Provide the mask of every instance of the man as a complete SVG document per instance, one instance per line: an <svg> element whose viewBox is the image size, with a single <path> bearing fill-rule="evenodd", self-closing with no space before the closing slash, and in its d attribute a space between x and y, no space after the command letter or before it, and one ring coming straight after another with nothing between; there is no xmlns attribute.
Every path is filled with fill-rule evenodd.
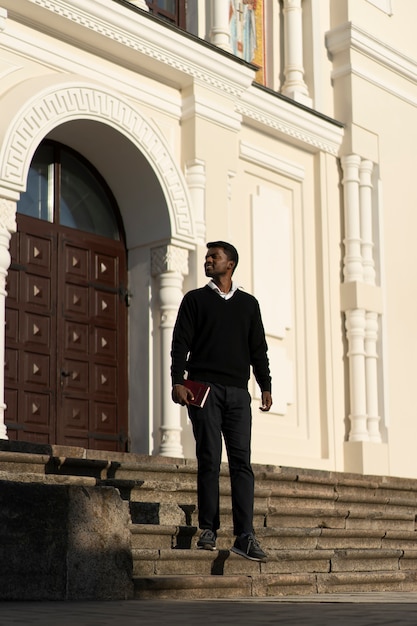
<svg viewBox="0 0 417 626"><path fill-rule="evenodd" d="M203 549L215 550L217 534L220 524L219 501L219 479L223 434L229 462L235 542L232 551L252 560L263 561L267 558L254 535L253 526L254 476L251 465L251 399L247 389L251 366L262 393L261 411L269 411L272 404L271 381L265 336L258 301L240 289L231 279L238 262L238 254L235 246L223 241L208 242L205 260L205 273L211 280L205 287L193 290L185 295L180 306L173 334L172 349L172 397L174 402L187 406L196 442L196 453L198 464L198 477L197 481L199 526L202 531L196 546ZM190 404L194 394L183 384L186 370L189 379L210 384L210 392L202 409Z"/></svg>

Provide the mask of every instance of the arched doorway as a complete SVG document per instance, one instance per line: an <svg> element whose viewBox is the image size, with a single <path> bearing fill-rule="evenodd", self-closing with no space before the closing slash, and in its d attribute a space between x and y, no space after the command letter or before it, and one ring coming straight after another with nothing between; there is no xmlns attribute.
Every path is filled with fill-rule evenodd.
<svg viewBox="0 0 417 626"><path fill-rule="evenodd" d="M9 271L6 304L6 340L5 395L7 407L5 418L10 439L106 450L127 450L127 409L128 395L127 372L127 288L126 250L123 232L114 198L96 170L76 152L57 142L43 142L35 153L28 176L27 187L18 204L17 232L13 235L11 245L12 263Z"/></svg>

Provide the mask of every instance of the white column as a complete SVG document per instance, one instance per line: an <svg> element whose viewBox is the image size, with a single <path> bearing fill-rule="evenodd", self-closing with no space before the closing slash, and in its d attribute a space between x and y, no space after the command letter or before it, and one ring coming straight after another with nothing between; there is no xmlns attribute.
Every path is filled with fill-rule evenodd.
<svg viewBox="0 0 417 626"><path fill-rule="evenodd" d="M361 246L361 253L363 269L363 278L364 282L375 285L375 267L373 255L373 250L374 246L373 239L373 229L372 225L373 221L372 208L372 179L373 163L370 161L364 160L360 163L359 174L360 210L360 224Z"/></svg>
<svg viewBox="0 0 417 626"><path fill-rule="evenodd" d="M369 441L367 426L365 370L365 311L361 309L346 310L346 327L349 346L348 356L349 360L350 390L350 417L351 426L349 437L349 441Z"/></svg>
<svg viewBox="0 0 417 626"><path fill-rule="evenodd" d="M195 232L199 244L204 244L206 232L205 205L206 177L204 160L195 159L186 163L186 174L185 175L192 202L193 212L193 216L195 223Z"/></svg>
<svg viewBox="0 0 417 626"><path fill-rule="evenodd" d="M228 52L232 52L231 42L230 41L229 18L229 10L230 4L229 0L211 0L211 16L212 22L210 30L210 39L211 43Z"/></svg>
<svg viewBox="0 0 417 626"><path fill-rule="evenodd" d="M367 429L369 437L369 441L380 443L382 440L380 432L380 417L378 414L378 376L377 365L378 361L377 346L379 324L378 323L378 313L374 312L367 312L365 320L365 362L366 384L366 401L367 423Z"/></svg>
<svg viewBox="0 0 417 626"><path fill-rule="evenodd" d="M381 288L376 285L375 243L373 234L374 212L372 187L373 163L367 160L362 160L359 155L352 154L342 158L344 197L345 231L344 282L341 286L342 308L345 312L349 362L350 430L348 440L344 446L346 471L356 471L368 473L385 474L388 470L389 465L388 444L383 442L380 430L379 401L378 387L382 384L378 356L379 324L383 310L382 305Z"/></svg>
<svg viewBox="0 0 417 626"><path fill-rule="evenodd" d="M381 443L378 409L378 359L377 348L379 324L379 312L374 308L371 288L375 288L375 264L373 255L374 245L373 237L372 184L373 163L362 159L357 155L342 156L344 195L345 229L345 242L344 273L345 283L355 283L362 284L360 291L365 298L366 308L361 304L360 296L346 309L346 325L349 348L349 357L351 425L349 441L367 441ZM366 284L368 291L363 289Z"/></svg>
<svg viewBox="0 0 417 626"><path fill-rule="evenodd" d="M152 250L152 275L159 278L159 289L158 298L160 306L160 342L161 352L160 356L161 386L161 442L159 450L159 455L181 458L183 457L183 450L181 442L181 423L180 406L173 402L171 396L171 351L172 333L183 294L183 278L188 272L188 251L172 245L167 245Z"/></svg>
<svg viewBox="0 0 417 626"><path fill-rule="evenodd" d="M380 419L378 412L378 357L377 348L379 325L379 316L377 311L367 311L365 323L365 360L366 382L367 426L370 441L380 443L381 437L379 425ZM359 185L360 197L360 214L361 252L363 268L363 278L365 283L375 285L376 274L374 256L372 193L372 182L373 162L364 159L360 164L359 173L360 181Z"/></svg>
<svg viewBox="0 0 417 626"><path fill-rule="evenodd" d="M0 439L8 439L4 416L6 407L4 397L4 378L5 344L5 299L7 295L6 286L7 271L9 267L11 259L9 250L10 244L11 233L16 230L16 223L15 219L16 211L16 202L4 198L0 198L0 330L0 354L2 357L0 360Z"/></svg>
<svg viewBox="0 0 417 626"><path fill-rule="evenodd" d="M351 427L348 441L368 441L366 401L365 354L365 309L351 308L346 312L346 327L348 343L350 407L350 417ZM344 266L343 270L345 282L355 282L363 280L363 271L361 251L359 185L359 168L361 160L358 155L349 155L342 158L344 198L345 232L344 244L345 248Z"/></svg>
<svg viewBox="0 0 417 626"><path fill-rule="evenodd" d="M345 238L344 240L345 252L343 273L346 282L359 281L363 281L363 269L361 251L360 217L359 198L359 168L361 160L358 155L350 155L341 158L343 173L344 206L345 222Z"/></svg>
<svg viewBox="0 0 417 626"><path fill-rule="evenodd" d="M302 0L284 0L283 6L284 24L284 46L285 50L284 65L284 70L285 80L282 89L282 93L296 101L311 107L312 101L308 93L308 89L304 79L303 52L302 2Z"/></svg>

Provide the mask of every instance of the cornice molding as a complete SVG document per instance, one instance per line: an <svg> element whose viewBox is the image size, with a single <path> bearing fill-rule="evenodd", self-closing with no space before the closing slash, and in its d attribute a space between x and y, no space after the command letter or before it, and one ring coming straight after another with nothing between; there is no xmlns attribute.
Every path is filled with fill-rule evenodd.
<svg viewBox="0 0 417 626"><path fill-rule="evenodd" d="M264 126L276 131L277 136L283 137L289 142L300 146L313 152L323 151L337 156L342 142L344 132L343 128L315 115L310 111L295 106L290 102L283 100L252 86L248 91L244 93L237 105L237 110L243 117L243 124L249 125Z"/></svg>
<svg viewBox="0 0 417 626"><path fill-rule="evenodd" d="M137 62L138 67L143 67L143 54L148 60L148 69L156 74L165 67L175 71L175 80L184 85L189 84L190 78L197 79L208 86L234 97L239 96L254 80L255 70L224 55L219 58L219 52L189 38L185 39L181 32L167 28L137 11L129 9L115 2L108 0L88 0L88 4L83 0L29 0L32 4L49 12L49 18L44 26L41 14L38 15L37 28L66 34L69 26L78 26L104 38L103 42L87 37L85 31L79 32L73 29L65 37L67 42L71 39L100 55L107 57L109 40L121 46L119 64L126 60L126 49L134 53L138 53ZM13 12L15 19L28 22L28 16L14 8ZM135 56L129 54L129 65L135 64ZM112 46L112 58L117 54L115 46ZM63 27L62 19L69 23L67 27ZM154 65L150 66L150 62L157 62L159 69ZM30 15L30 20L34 20L34 15Z"/></svg>
<svg viewBox="0 0 417 626"><path fill-rule="evenodd" d="M38 29L77 45L129 68L141 72L146 68L146 72L164 82L169 79L180 86L188 86L193 82L207 88L207 93L183 101L182 118L198 115L232 130L239 130L242 116L246 118L245 123L269 127L287 140L311 147L312 151L324 150L336 155L340 144L342 131L305 111L253 88L254 71L247 66L191 39L184 39L184 35L177 31L166 28L136 10L130 10L116 2L108 0L89 0L87 6L84 0L27 0L33 10L19 13L19 4L12 11L14 20L31 22ZM227 98L221 107L209 95L210 90ZM8 4L11 0L3 0Z"/></svg>
<svg viewBox="0 0 417 626"><path fill-rule="evenodd" d="M375 73L371 73L364 68L357 68L348 63L339 67L338 69L332 72L332 79L334 80L348 75L355 76L376 87L383 90L396 98L396 99L401 100L414 107L417 107L417 95L411 93L397 87L397 85L381 79L382 78Z"/></svg>
<svg viewBox="0 0 417 626"><path fill-rule="evenodd" d="M196 94L192 94L191 96L184 98L181 118L182 122L196 118L203 119L229 130L238 131L241 126L241 115L235 112L233 104L226 108L217 101L208 99Z"/></svg>
<svg viewBox="0 0 417 626"><path fill-rule="evenodd" d="M351 49L364 55L401 77L417 84L417 61L403 54L399 51L391 47L379 39L350 22L348 22L326 33L326 45L329 52L334 56Z"/></svg>

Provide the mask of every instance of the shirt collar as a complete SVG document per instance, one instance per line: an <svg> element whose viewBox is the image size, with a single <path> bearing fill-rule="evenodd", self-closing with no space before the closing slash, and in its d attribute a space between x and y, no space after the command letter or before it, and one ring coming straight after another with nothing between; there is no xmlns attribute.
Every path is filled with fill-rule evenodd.
<svg viewBox="0 0 417 626"><path fill-rule="evenodd" d="M234 281L232 281L231 290L227 293L223 293L214 282L213 280L209 280L208 286L214 290L219 296L226 300L230 299L239 288L239 284Z"/></svg>

